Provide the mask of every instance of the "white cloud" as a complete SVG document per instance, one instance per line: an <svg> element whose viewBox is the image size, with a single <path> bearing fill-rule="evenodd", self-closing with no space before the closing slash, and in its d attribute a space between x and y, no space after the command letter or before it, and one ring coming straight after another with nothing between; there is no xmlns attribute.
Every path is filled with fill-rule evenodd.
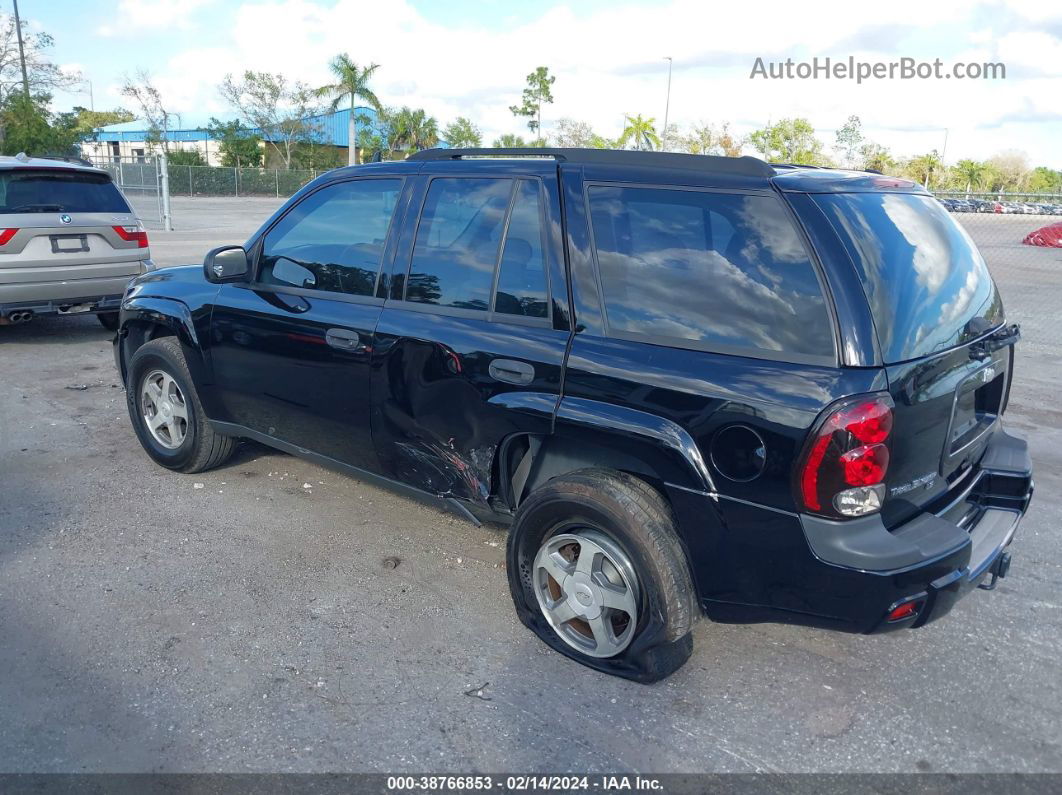
<svg viewBox="0 0 1062 795"><path fill-rule="evenodd" d="M1040 24L1010 13L1006 22L983 23L987 0L896 0L883 4L854 4L844 0L828 0L809 12L806 5L779 0L724 6L689 0L649 5L619 5L586 14L576 5L528 12L501 31L488 30L472 15L444 26L428 20L404 0L392 0L381 13L367 14L363 0L342 0L328 6L306 0L246 1L236 9L222 47L192 47L168 62L151 67L171 107L199 115L222 111L215 87L225 73L249 69L275 71L316 85L328 81L327 59L344 50L360 63L381 63L374 87L386 104L422 106L445 124L458 114L469 116L485 130L487 141L504 132L528 133L523 120L514 117L507 108L518 101L527 73L544 64L556 75L555 102L545 110L545 128L563 116L589 121L602 135L618 135L624 112L641 113L663 121L667 54L675 58L669 120L680 123L730 121L738 133L786 116L809 117L829 146L833 130L852 114L860 115L870 135L902 154L940 147L945 126L951 131L948 157L985 157L1002 148L1027 148L1035 161L1062 166L1062 153L1047 144L1049 127L1060 128L1057 115L1059 40ZM878 60L906 55L927 59L992 61L1012 59L1028 76L993 81L891 80L867 82L824 80L751 81L748 75L755 58L800 60L817 54ZM163 3L123 0L139 24L154 23ZM177 25L200 0L164 12ZM1003 125L1020 139L992 141ZM1028 5L1031 16L1045 3L1036 0ZM918 41L918 51L900 51L910 41Z"/></svg>
<svg viewBox="0 0 1062 795"><path fill-rule="evenodd" d="M106 37L110 37L134 34L147 29L189 28L192 13L214 0L120 0L113 13L112 20L97 27L95 34Z"/></svg>

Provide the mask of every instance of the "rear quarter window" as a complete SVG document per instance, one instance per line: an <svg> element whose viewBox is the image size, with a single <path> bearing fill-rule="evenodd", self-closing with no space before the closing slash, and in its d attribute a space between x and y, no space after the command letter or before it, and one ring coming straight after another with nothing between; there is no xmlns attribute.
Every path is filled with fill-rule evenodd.
<svg viewBox="0 0 1062 795"><path fill-rule="evenodd" d="M42 212L89 213L130 213L130 208L115 185L107 175L89 172L69 171L58 169L15 169L0 172L0 214L10 214Z"/></svg>
<svg viewBox="0 0 1062 795"><path fill-rule="evenodd" d="M925 195L892 193L814 194L813 197L847 248L860 277L874 321L883 359L888 364L919 358L970 341L1003 321L1003 306L986 264L968 234L934 198Z"/></svg>
<svg viewBox="0 0 1062 795"><path fill-rule="evenodd" d="M670 345L771 358L832 361L835 356L833 325L816 271L792 219L776 196L662 188L590 185L587 195L609 335L636 336Z"/></svg>

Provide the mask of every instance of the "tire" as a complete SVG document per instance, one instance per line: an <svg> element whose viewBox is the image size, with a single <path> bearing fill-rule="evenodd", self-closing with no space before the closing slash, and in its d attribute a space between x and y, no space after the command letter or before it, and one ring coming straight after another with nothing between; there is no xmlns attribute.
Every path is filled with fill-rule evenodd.
<svg viewBox="0 0 1062 795"><path fill-rule="evenodd" d="M644 481L625 473L601 469L585 469L555 478L533 492L519 508L507 542L507 566L510 588L519 619L553 649L595 670L644 683L660 681L682 666L692 653L692 625L699 612L687 561L669 506L661 494ZM590 577L592 585L612 585L611 597L604 595L609 589L588 587L576 576L584 548L593 551L595 559L617 564L610 567L604 565ZM620 604L626 600L638 610L634 621L625 609L598 607L609 599ZM607 622L606 642L598 642L601 620L592 621L594 609L600 609L601 618ZM573 609L585 611L589 618L579 616L555 628L557 621ZM550 552L566 569L547 571ZM554 573L568 574L563 588ZM579 551L573 563L567 559L576 545Z"/></svg>
<svg viewBox="0 0 1062 795"><path fill-rule="evenodd" d="M145 451L155 462L166 468L183 473L197 473L220 466L231 456L238 440L216 433L210 426L195 390L180 343L175 337L163 337L146 343L134 352L129 365L126 391L129 414L136 434ZM153 432L149 425L145 392L149 380L158 388L164 389L168 394L154 403L159 408L153 411L155 417L171 420L173 424Z"/></svg>
<svg viewBox="0 0 1062 795"><path fill-rule="evenodd" d="M110 331L117 331L118 327L119 327L120 317L118 312L102 312L96 314L97 319L104 328Z"/></svg>

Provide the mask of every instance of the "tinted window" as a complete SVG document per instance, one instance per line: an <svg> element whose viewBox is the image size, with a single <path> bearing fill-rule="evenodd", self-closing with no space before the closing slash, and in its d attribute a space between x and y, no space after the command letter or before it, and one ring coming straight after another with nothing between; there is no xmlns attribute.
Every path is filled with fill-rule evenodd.
<svg viewBox="0 0 1062 795"><path fill-rule="evenodd" d="M847 245L861 277L874 320L884 361L891 363L912 359L968 341L1003 320L1002 304L986 265L968 234L933 197L919 195L884 193L860 193L856 194L821 194L813 196Z"/></svg>
<svg viewBox="0 0 1062 795"><path fill-rule="evenodd" d="M396 179L376 179L338 183L321 189L308 196L282 218L266 236L261 257L259 280L264 283L302 287L367 296L372 295L391 219L401 187L401 181Z"/></svg>
<svg viewBox="0 0 1062 795"><path fill-rule="evenodd" d="M834 355L832 327L815 271L796 229L778 199L769 196L728 194L688 190L594 186L589 189L589 202L609 330L645 334L676 341L689 340L711 347L760 350L829 357Z"/></svg>
<svg viewBox="0 0 1062 795"><path fill-rule="evenodd" d="M36 212L95 212L128 214L130 210L125 200L107 175L84 172L53 170L9 170L0 172L0 213L5 214Z"/></svg>
<svg viewBox="0 0 1062 795"><path fill-rule="evenodd" d="M473 178L438 178L431 181L417 233L406 291L406 300L438 305L486 311L489 307L494 274L498 259L505 218L513 187L511 179Z"/></svg>
<svg viewBox="0 0 1062 795"><path fill-rule="evenodd" d="M521 180L517 189L517 193L506 232L495 300L495 312L506 314L543 318L548 317L547 287L541 218L540 194L538 183L530 180Z"/></svg>

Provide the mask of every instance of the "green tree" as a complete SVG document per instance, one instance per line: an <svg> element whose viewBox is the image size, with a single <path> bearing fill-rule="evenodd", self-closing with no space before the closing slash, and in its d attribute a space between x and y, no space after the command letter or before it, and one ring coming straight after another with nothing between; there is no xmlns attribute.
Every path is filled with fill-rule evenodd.
<svg viewBox="0 0 1062 795"><path fill-rule="evenodd" d="M895 169L897 164L888 149L876 143L868 142L860 147L860 158L861 168L878 172L884 174Z"/></svg>
<svg viewBox="0 0 1062 795"><path fill-rule="evenodd" d="M994 176L992 190L997 191L1019 191L1026 190L1031 173L1025 153L1014 150L1008 150L995 155L987 161L991 174Z"/></svg>
<svg viewBox="0 0 1062 795"><path fill-rule="evenodd" d="M375 110L380 110L381 103L369 86L369 82L380 65L374 63L360 68L347 53L342 53L333 58L329 66L336 82L320 87L316 92L319 97L330 99L330 111L335 112L344 101L349 99L350 111L348 122L348 165L357 164L357 143L355 108L357 100L365 101Z"/></svg>
<svg viewBox="0 0 1062 795"><path fill-rule="evenodd" d="M928 153L910 159L906 164L904 170L909 177L923 184L928 190L930 182L942 169L942 164L938 152L934 150Z"/></svg>
<svg viewBox="0 0 1062 795"><path fill-rule="evenodd" d="M527 76L527 86L523 91L522 104L510 106L510 110L514 115L528 117L527 125L530 131L535 134L537 139L541 141L542 104L551 104L554 100L551 89L556 77L550 75L547 67L541 66Z"/></svg>
<svg viewBox="0 0 1062 795"><path fill-rule="evenodd" d="M184 149L174 149L168 153L167 157L168 165L173 166L205 166L207 163L201 152L196 149L182 150Z"/></svg>
<svg viewBox="0 0 1062 795"><path fill-rule="evenodd" d="M651 151L660 147L660 140L655 127L655 117L644 118L639 114L634 116L626 115L624 128L617 142L619 148L625 148L631 143L635 150Z"/></svg>
<svg viewBox="0 0 1062 795"><path fill-rule="evenodd" d="M170 114L165 108L161 93L155 85L148 70L140 69L132 76L126 76L120 90L121 94L135 101L140 107L141 115L148 125L148 133L146 142L151 150L160 145L167 152L169 148L168 134Z"/></svg>
<svg viewBox="0 0 1062 795"><path fill-rule="evenodd" d="M276 73L248 71L243 72L242 79L234 79L232 75L226 75L219 87L219 94L225 99L244 123L259 130L268 147L276 154L285 169L290 169L298 145L314 141L321 136L320 125L312 118L321 111L316 102L317 91L300 82L290 83L284 75Z"/></svg>
<svg viewBox="0 0 1062 795"><path fill-rule="evenodd" d="M75 154L78 135L73 123L73 114L66 114L62 117L53 117L49 110L50 97L45 93L28 98L23 92L10 94L0 114L0 124L4 133L0 151L3 155L12 155L24 152L29 155L52 155L67 156Z"/></svg>
<svg viewBox="0 0 1062 795"><path fill-rule="evenodd" d="M50 60L48 51L53 45L53 39L48 33L31 31L28 21L23 17L21 21L22 43L30 92L33 97L49 95L56 89L70 89L82 82L81 74L62 70ZM18 35L13 15L0 14L0 107L6 107L8 100L15 94L24 94L19 53Z"/></svg>
<svg viewBox="0 0 1062 795"><path fill-rule="evenodd" d="M509 133L507 133L495 139L492 145L495 148L526 148L528 145L521 136Z"/></svg>
<svg viewBox="0 0 1062 795"><path fill-rule="evenodd" d="M221 165L227 167L261 167L262 161L261 136L253 133L238 120L224 122L212 117L206 129L211 139L218 141Z"/></svg>
<svg viewBox="0 0 1062 795"><path fill-rule="evenodd" d="M822 151L822 143L815 136L814 128L805 118L781 119L778 123L752 133L749 141L768 161L809 165L822 164L825 160Z"/></svg>
<svg viewBox="0 0 1062 795"><path fill-rule="evenodd" d="M475 148L482 146L482 131L466 117L458 117L445 128L442 135L443 139L453 148Z"/></svg>
<svg viewBox="0 0 1062 795"><path fill-rule="evenodd" d="M846 168L853 168L857 167L861 147L865 140L862 130L861 120L857 115L851 115L843 126L836 131L835 136L836 141L834 148L841 156L842 162Z"/></svg>
<svg viewBox="0 0 1062 795"><path fill-rule="evenodd" d="M439 142L438 124L435 118L427 115L425 109L412 109L404 106L394 117L391 121L395 131L394 140L398 148L408 152L414 152L433 147Z"/></svg>
<svg viewBox="0 0 1062 795"><path fill-rule="evenodd" d="M1028 180L1028 189L1035 192L1048 192L1055 193L1062 192L1062 171L1058 171L1042 166L1034 168Z"/></svg>
<svg viewBox="0 0 1062 795"><path fill-rule="evenodd" d="M953 168L954 172L965 185L965 191L969 192L975 187L979 187L986 173L986 164L981 162L970 159L962 159L957 162Z"/></svg>
<svg viewBox="0 0 1062 795"><path fill-rule="evenodd" d="M136 117L134 113L122 108L117 108L111 111L93 111L76 105L73 109L74 117L74 126L83 140L94 139L99 128L110 125L134 121Z"/></svg>

